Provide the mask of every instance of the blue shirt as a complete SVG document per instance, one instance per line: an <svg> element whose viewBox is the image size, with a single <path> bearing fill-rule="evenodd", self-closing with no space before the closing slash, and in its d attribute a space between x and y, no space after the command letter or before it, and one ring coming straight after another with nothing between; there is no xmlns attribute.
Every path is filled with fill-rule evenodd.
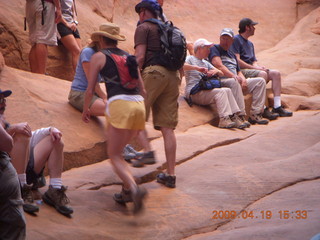
<svg viewBox="0 0 320 240"><path fill-rule="evenodd" d="M257 61L255 54L254 46L252 42L244 38L239 34L234 37L234 41L230 49L236 54L238 54L240 55L240 59L247 63L251 65L256 61Z"/></svg>
<svg viewBox="0 0 320 240"><path fill-rule="evenodd" d="M89 47L87 47L82 50L77 64L76 71L73 82L72 81L71 89L74 90L83 92L86 91L86 90L88 86L88 81L85 74L82 64L85 62L90 62L92 55L96 53L94 49ZM101 79L100 75L99 74L97 81L97 82Z"/></svg>
<svg viewBox="0 0 320 240"><path fill-rule="evenodd" d="M228 50L229 51L225 51L220 45L217 44L210 48L210 52L209 57L210 62L212 62L213 57L217 57L216 56L220 57L223 65L227 67L229 71L236 75L240 70L240 68L237 59L235 55L232 51Z"/></svg>

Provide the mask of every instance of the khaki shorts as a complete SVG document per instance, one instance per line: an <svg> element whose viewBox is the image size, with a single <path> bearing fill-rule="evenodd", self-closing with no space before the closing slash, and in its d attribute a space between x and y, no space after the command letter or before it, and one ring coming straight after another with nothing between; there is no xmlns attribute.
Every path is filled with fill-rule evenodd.
<svg viewBox="0 0 320 240"><path fill-rule="evenodd" d="M108 106L108 110L106 114L107 123L111 124L114 127L119 129L140 130L145 129L145 106L143 101L136 102L134 101L130 101L119 99L111 102Z"/></svg>
<svg viewBox="0 0 320 240"><path fill-rule="evenodd" d="M256 69L241 69L241 71L245 77L246 78L253 78L258 77L258 76L261 71Z"/></svg>
<svg viewBox="0 0 320 240"><path fill-rule="evenodd" d="M162 127L170 128L174 129L178 123L178 106L179 88L181 81L178 71L170 71L165 68L161 66L150 66L145 68L142 73L142 76L147 94L147 99L145 99L146 111L146 120L148 120L150 109L152 109L153 119L154 128L158 130Z"/></svg>
<svg viewBox="0 0 320 240"><path fill-rule="evenodd" d="M45 8L44 12L41 0L26 0L26 17L28 25L29 33L29 39L32 46L38 43L49 45L57 45L57 30L55 20L55 4L44 1ZM44 24L42 24L42 11L44 14Z"/></svg>
<svg viewBox="0 0 320 240"><path fill-rule="evenodd" d="M85 92L78 91L74 90L71 89L69 93L68 99L70 104L75 108L81 112L83 111L84 100L85 96ZM90 108L93 103L98 99L100 99L97 95L93 95L93 96L90 103L89 108Z"/></svg>

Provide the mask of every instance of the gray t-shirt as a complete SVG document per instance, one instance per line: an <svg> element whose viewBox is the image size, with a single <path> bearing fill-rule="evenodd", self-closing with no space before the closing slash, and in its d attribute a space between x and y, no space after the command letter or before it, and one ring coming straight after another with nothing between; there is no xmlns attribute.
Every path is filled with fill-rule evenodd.
<svg viewBox="0 0 320 240"><path fill-rule="evenodd" d="M200 80L202 76L202 73L198 71L194 70L187 70L189 71L185 71L186 89L185 87L185 96L188 98L191 90ZM190 65L194 65L200 67L204 67L210 70L214 68L209 62L203 59L201 60L192 55L188 56L187 57L185 63L189 64Z"/></svg>
<svg viewBox="0 0 320 240"><path fill-rule="evenodd" d="M73 4L73 0L60 0L61 6L62 17L69 23L72 23L73 21L73 12L72 8Z"/></svg>

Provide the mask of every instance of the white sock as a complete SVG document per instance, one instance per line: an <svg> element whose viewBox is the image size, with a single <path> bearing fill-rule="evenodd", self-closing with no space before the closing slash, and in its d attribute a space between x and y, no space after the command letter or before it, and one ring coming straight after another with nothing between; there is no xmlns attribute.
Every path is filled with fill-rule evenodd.
<svg viewBox="0 0 320 240"><path fill-rule="evenodd" d="M277 108L281 106L281 97L279 96L275 96L274 99L274 108Z"/></svg>
<svg viewBox="0 0 320 240"><path fill-rule="evenodd" d="M60 178L50 178L50 184L52 187L57 189L61 189L62 183L62 179Z"/></svg>
<svg viewBox="0 0 320 240"><path fill-rule="evenodd" d="M23 174L18 174L18 178L20 182L21 187L23 187L23 185L27 184L26 178L26 174L25 173Z"/></svg>

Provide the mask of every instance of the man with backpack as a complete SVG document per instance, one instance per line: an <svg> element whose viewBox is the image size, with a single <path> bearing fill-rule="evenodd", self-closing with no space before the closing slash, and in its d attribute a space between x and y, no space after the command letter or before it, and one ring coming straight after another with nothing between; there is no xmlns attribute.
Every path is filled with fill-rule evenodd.
<svg viewBox="0 0 320 240"><path fill-rule="evenodd" d="M56 23L61 22L61 9L60 0L26 0L26 20L28 24L29 32L29 37L31 45L31 49L29 55L29 60L31 71L34 73L45 74L48 51L47 46L57 46L57 32Z"/></svg>
<svg viewBox="0 0 320 240"><path fill-rule="evenodd" d="M175 29L157 19L162 11L161 7L157 2L150 0L144 0L135 6L135 10L139 15L139 24L136 29L134 38L135 44L135 53L139 65L139 69L142 70L142 77L146 88L147 96L145 100L146 112L146 117L147 121L150 113L150 109L152 109L154 129L161 131L164 140L165 152L167 164L167 173L161 173L157 175L157 182L163 184L168 187L174 188L176 185L175 166L176 156L176 139L174 130L178 122L178 104L177 100L179 95L179 86L181 82L178 69L184 65L186 51L185 40ZM163 31L169 30L178 35L181 44L176 46L175 50L182 51L173 54L165 60L167 58L162 50L166 47ZM168 48L169 52L173 52L173 48Z"/></svg>

